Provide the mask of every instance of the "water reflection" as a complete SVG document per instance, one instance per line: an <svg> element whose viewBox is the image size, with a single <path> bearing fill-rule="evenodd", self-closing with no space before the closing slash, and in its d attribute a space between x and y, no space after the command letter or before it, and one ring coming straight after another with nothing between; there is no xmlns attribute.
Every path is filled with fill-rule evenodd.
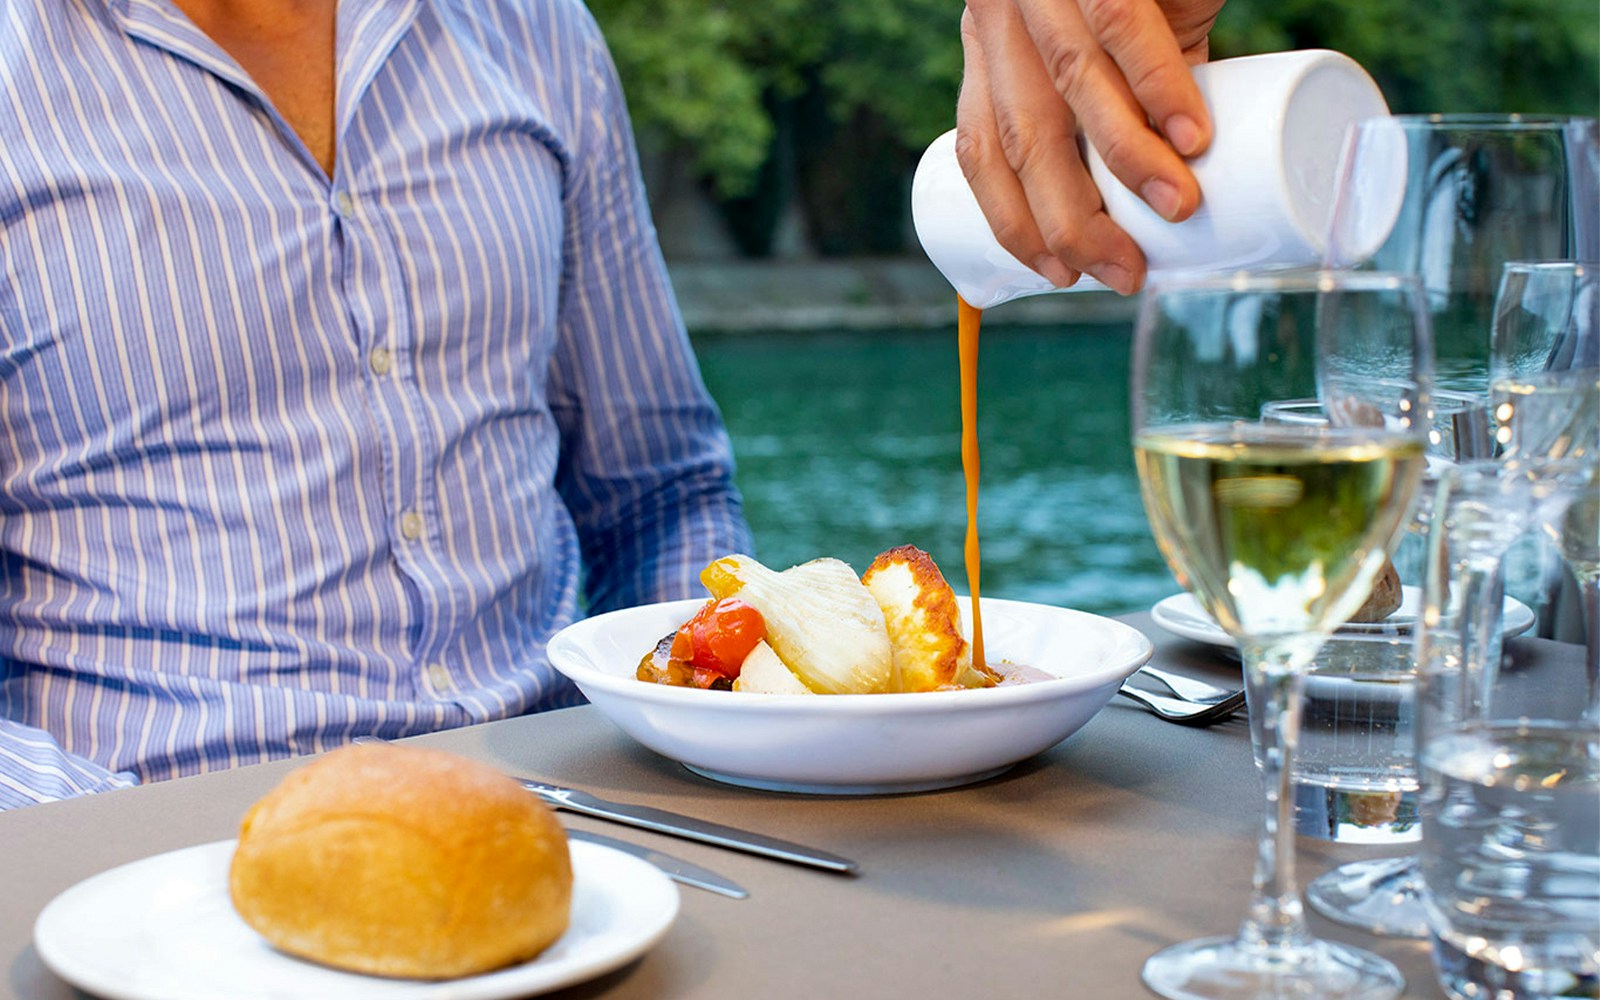
<svg viewBox="0 0 1600 1000"><path fill-rule="evenodd" d="M876 553L894 544L913 543L931 552L959 592L966 592L962 555L964 523L955 330L936 330L697 336L704 378L724 412L739 461L739 480L761 560L779 568L822 555L835 555L861 571ZM985 327L979 365L979 429L983 461L979 518L984 550L984 594L1112 614L1146 607L1177 589L1149 534L1137 488L1127 424L1128 329L1121 326Z"/></svg>

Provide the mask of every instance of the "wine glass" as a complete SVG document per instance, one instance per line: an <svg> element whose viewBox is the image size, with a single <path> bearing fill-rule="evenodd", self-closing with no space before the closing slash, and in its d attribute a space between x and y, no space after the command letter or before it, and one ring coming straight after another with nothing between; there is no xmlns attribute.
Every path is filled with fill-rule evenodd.
<svg viewBox="0 0 1600 1000"><path fill-rule="evenodd" d="M1496 304L1490 359L1492 392L1501 398L1515 398L1518 383L1526 390L1545 383L1546 398L1537 405L1544 411L1556 410L1557 418L1578 421L1569 431L1581 434L1586 393L1592 397L1594 388L1585 383L1600 380L1600 262L1566 261L1512 261L1505 265ZM1600 711L1600 488L1580 492L1558 522L1545 526L1578 582L1584 619L1592 710ZM1565 403L1551 403L1550 391L1559 392L1563 383L1570 394ZM1591 461L1600 461L1600 449L1591 449Z"/></svg>
<svg viewBox="0 0 1600 1000"><path fill-rule="evenodd" d="M1391 964L1362 950L1310 935L1296 887L1290 777L1304 669L1331 632L1362 604L1407 521L1424 466L1426 388L1431 360L1426 311L1415 278L1389 274L1316 272L1163 277L1152 280L1141 299L1134 340L1131 408L1136 460L1144 503L1156 540L1178 580L1234 639L1243 657L1253 745L1265 792L1252 899L1237 935L1181 943L1153 955L1143 967L1144 982L1168 998L1388 998L1398 995L1404 982ZM1264 402L1317 395L1333 419L1323 426L1263 422Z"/></svg>
<svg viewBox="0 0 1600 1000"><path fill-rule="evenodd" d="M1555 260L1551 261L1506 261L1496 296L1489 359L1491 380L1550 371L1600 367L1600 261Z"/></svg>
<svg viewBox="0 0 1600 1000"><path fill-rule="evenodd" d="M1497 432L1514 479L1530 479L1550 497L1544 506L1533 509L1528 516L1551 532L1580 583L1587 628L1588 715L1600 719L1600 612L1600 552L1596 538L1600 531L1600 366L1498 376L1492 386ZM1490 673L1483 683L1493 684Z"/></svg>

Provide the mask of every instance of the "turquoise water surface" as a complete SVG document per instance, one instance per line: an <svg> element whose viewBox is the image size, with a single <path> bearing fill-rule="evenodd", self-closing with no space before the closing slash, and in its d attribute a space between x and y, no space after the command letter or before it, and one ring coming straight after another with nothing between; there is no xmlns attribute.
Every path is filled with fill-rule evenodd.
<svg viewBox="0 0 1600 1000"><path fill-rule="evenodd" d="M881 549L912 543L932 554L958 593L967 593L962 547L965 527L956 342L954 323L945 329L842 332L707 334L694 337L706 382L723 410L738 459L738 479L761 560L777 569L820 556L836 556L861 571ZM1127 402L1129 328L1121 326L985 327L979 362L979 432L983 460L978 524L983 545L983 596L1028 600L1104 614L1143 609L1178 589L1155 546L1143 512L1132 461Z"/></svg>

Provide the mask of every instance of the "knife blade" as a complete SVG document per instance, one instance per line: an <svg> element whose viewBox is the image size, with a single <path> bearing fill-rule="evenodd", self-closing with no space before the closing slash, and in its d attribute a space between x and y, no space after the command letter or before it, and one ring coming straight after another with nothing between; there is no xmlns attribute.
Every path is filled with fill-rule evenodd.
<svg viewBox="0 0 1600 1000"><path fill-rule="evenodd" d="M750 894L739 884L716 873L675 856L633 843L581 830L566 828L568 839L583 841L618 850L653 864L674 881L734 899L745 899Z"/></svg>
<svg viewBox="0 0 1600 1000"><path fill-rule="evenodd" d="M787 841L694 818L651 807L609 801L583 791L518 777L523 786L554 807L651 831L841 874L855 874L859 867L855 862L840 856Z"/></svg>

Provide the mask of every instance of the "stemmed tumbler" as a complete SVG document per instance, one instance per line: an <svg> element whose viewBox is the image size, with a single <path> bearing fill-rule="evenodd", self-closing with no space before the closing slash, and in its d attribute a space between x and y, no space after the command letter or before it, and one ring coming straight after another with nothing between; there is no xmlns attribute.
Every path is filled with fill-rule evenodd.
<svg viewBox="0 0 1600 1000"><path fill-rule="evenodd" d="M1404 115L1363 120L1347 135L1333 191L1326 259L1328 265L1413 274L1423 283L1434 335L1437 386L1487 395L1490 336L1504 265L1511 261L1600 259L1600 122L1593 118L1481 115Z"/></svg>
<svg viewBox="0 0 1600 1000"><path fill-rule="evenodd" d="M1478 395L1485 405L1456 423L1456 458L1463 463L1500 460L1503 449L1490 418L1491 346L1508 261L1600 260L1600 120L1576 117L1472 114L1391 116L1360 121L1347 134L1333 193L1326 256L1331 265L1413 274L1422 282L1434 341L1436 387ZM1493 618L1482 642L1498 651L1499 573L1485 583L1484 608Z"/></svg>
<svg viewBox="0 0 1600 1000"><path fill-rule="evenodd" d="M1314 938L1307 929L1295 877L1290 775L1304 670L1331 632L1362 604L1403 529L1423 473L1431 352L1426 311L1415 278L1390 274L1318 272L1156 278L1143 293L1135 329L1131 409L1136 459L1144 504L1159 546L1178 580L1235 640L1243 656L1253 745L1264 788L1262 822L1251 900L1237 934L1177 944L1149 958L1142 975L1150 989L1167 998L1390 998L1404 985L1393 965L1363 950ZM1268 423L1260 417L1264 402L1314 396L1333 418L1323 426Z"/></svg>
<svg viewBox="0 0 1600 1000"><path fill-rule="evenodd" d="M1333 196L1326 261L1333 265L1414 274L1423 284L1435 344L1436 396L1461 396L1477 404L1453 406L1450 423L1435 428L1451 439L1433 442L1450 460L1434 464L1441 470L1458 463L1484 463L1464 477L1457 491L1476 492L1481 505L1501 508L1502 519L1481 521L1470 552L1462 551L1464 581L1484 622L1473 633L1476 659L1498 658L1502 607L1501 558L1531 517L1559 502L1548 479L1502 476L1504 452L1490 411L1491 355L1513 348L1492 348L1494 328L1507 314L1502 276L1509 261L1593 258L1600 248L1600 127L1594 119L1513 115L1415 115L1372 119L1354 125L1346 140ZM1326 916L1379 934L1416 937L1426 934L1422 879L1413 858L1388 858L1344 864L1316 879L1307 895L1312 905ZM1536 288L1554 293L1551 275L1541 275ZM1426 504L1418 528L1427 524ZM1549 310L1549 293L1539 307ZM1515 350L1538 350L1525 343Z"/></svg>

